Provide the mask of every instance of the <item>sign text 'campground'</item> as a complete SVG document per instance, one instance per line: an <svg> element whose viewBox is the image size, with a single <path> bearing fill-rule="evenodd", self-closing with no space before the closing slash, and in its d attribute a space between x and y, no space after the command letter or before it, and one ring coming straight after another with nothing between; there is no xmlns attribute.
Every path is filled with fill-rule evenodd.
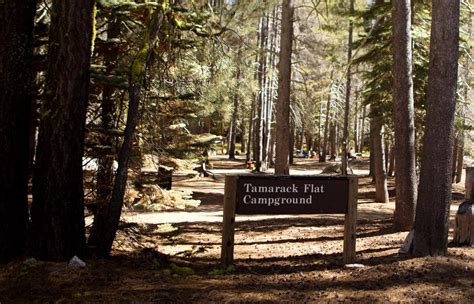
<svg viewBox="0 0 474 304"><path fill-rule="evenodd" d="M236 214L243 214L343 214L347 212L347 206L349 190L349 185L347 177L309 176L266 176L239 176L237 183L237 199Z"/></svg>

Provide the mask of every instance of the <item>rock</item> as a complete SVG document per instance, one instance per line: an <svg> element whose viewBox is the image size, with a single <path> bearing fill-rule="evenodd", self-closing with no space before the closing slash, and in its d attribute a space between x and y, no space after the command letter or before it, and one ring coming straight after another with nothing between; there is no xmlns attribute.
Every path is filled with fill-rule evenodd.
<svg viewBox="0 0 474 304"><path fill-rule="evenodd" d="M414 236L414 230L411 230L406 237L404 242L399 251L400 254L405 254L409 252L411 248Z"/></svg>
<svg viewBox="0 0 474 304"><path fill-rule="evenodd" d="M24 266L25 265L31 266L34 265L38 263L38 262L39 261L34 258L29 258L24 261L23 262Z"/></svg>
<svg viewBox="0 0 474 304"><path fill-rule="evenodd" d="M86 267L86 263L80 259L76 256L74 256L69 262L68 266L71 267L77 268L81 268Z"/></svg>
<svg viewBox="0 0 474 304"><path fill-rule="evenodd" d="M321 174L326 175L341 175L342 173L342 164L338 163L334 164L331 164L324 168ZM353 174L353 170L349 167L347 169L347 173L349 174Z"/></svg>

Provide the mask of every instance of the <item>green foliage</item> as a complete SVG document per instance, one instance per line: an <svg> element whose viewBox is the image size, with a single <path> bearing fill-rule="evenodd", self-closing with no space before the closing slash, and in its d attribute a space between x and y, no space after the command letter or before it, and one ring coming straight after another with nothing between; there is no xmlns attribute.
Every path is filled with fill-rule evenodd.
<svg viewBox="0 0 474 304"><path fill-rule="evenodd" d="M182 277L194 275L195 273L193 269L189 267L183 266L177 266L176 264L172 263L171 263L168 268L166 268L162 270L162 274L165 276Z"/></svg>
<svg viewBox="0 0 474 304"><path fill-rule="evenodd" d="M392 70L393 60L391 47L392 41L391 3L387 2L379 5L372 5L367 10L355 12L360 25L365 27L365 33L361 35L359 39L355 41L353 47L357 51L363 51L353 60L353 64L361 67L361 75L365 83L362 93L364 103L371 106L371 116L384 116L387 123L391 121L392 113ZM416 115L416 123L419 128L423 125L426 91L427 86L429 51L429 13L429 7L421 3L415 7L416 9L412 27L413 47L413 68L414 96Z"/></svg>

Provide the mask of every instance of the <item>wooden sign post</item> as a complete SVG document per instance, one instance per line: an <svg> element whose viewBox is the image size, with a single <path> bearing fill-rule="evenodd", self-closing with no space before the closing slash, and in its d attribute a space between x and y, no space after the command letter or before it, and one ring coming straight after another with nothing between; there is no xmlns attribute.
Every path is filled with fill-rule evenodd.
<svg viewBox="0 0 474 304"><path fill-rule="evenodd" d="M221 257L223 265L227 266L233 264L235 219L236 214L345 214L343 253L343 260L345 264L354 263L356 253L356 227L358 183L357 176L268 176L240 175L242 176L226 176L225 185Z"/></svg>

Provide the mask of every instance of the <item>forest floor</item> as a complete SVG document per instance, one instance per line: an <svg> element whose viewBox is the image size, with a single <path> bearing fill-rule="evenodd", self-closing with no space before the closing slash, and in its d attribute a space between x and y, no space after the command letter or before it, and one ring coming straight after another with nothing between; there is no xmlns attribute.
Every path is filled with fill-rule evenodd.
<svg viewBox="0 0 474 304"><path fill-rule="evenodd" d="M365 302L418 302L422 301L474 303L474 247L450 247L446 257L414 258L397 253L407 233L394 231L392 224L394 205L394 180L389 180L390 204L374 203L375 190L367 174L368 165L366 161L358 161L353 165L354 173L359 175L357 234L357 261L355 267L347 267L342 263L343 215L322 215L236 216L235 267L221 268L219 262L221 241L222 211L225 173L248 173L243 160L231 161L217 156L213 161L215 177L189 177L185 174L175 174L173 188L180 190L193 190L193 198L201 200L200 206L192 209L150 213L125 212L115 244L112 257L107 260L86 260L87 266L83 268L68 267L66 263L43 262L31 260L13 262L0 268L0 303L48 302L53 303L88 302L127 303L230 303L263 302L274 303ZM315 174L320 172L324 165L310 159L296 159L292 174ZM453 203L451 207L450 236L451 240L455 212L463 197L464 187L460 184L453 186Z"/></svg>

